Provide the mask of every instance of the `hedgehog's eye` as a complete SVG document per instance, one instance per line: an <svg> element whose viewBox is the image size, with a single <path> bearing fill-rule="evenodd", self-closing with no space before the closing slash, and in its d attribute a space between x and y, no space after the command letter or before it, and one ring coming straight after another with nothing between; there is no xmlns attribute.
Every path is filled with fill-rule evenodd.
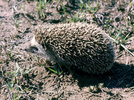
<svg viewBox="0 0 134 100"><path fill-rule="evenodd" d="M30 49L32 53L37 53L38 49L37 47L33 46L31 46Z"/></svg>

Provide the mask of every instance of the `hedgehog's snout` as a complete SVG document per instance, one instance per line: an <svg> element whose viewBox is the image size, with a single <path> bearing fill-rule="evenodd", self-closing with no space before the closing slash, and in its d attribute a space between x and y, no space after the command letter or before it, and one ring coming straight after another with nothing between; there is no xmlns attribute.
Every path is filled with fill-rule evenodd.
<svg viewBox="0 0 134 100"><path fill-rule="evenodd" d="M42 57L49 60L50 58L51 60L51 56L47 55L50 53L54 53L52 52L44 46L44 47L35 40L35 38L34 36L32 40L31 40L29 45L27 45L29 46L24 49L25 51L36 55L37 56ZM52 57L52 59L53 59L53 58Z"/></svg>
<svg viewBox="0 0 134 100"><path fill-rule="evenodd" d="M32 46L28 48L25 48L25 51L37 54L39 50L36 46Z"/></svg>
<svg viewBox="0 0 134 100"><path fill-rule="evenodd" d="M25 51L36 54L40 53L40 51L41 51L39 47L40 47L36 40L35 39L35 35L30 42L28 43L30 43L28 47L25 48Z"/></svg>
<svg viewBox="0 0 134 100"><path fill-rule="evenodd" d="M31 46L30 48L32 53L37 53L38 52L38 48L34 46Z"/></svg>

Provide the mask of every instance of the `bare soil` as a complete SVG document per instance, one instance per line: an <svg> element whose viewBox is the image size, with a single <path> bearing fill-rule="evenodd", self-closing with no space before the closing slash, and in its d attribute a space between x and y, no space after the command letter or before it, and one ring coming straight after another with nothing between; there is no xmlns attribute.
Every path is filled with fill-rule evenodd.
<svg viewBox="0 0 134 100"><path fill-rule="evenodd" d="M74 69L72 74L67 69L63 69L63 72L60 76L50 71L47 67L52 67L54 66L47 65L45 59L38 57L28 53L24 50L27 46L33 35L33 31L34 27L43 24L50 24L65 23L69 21L69 14L74 15L79 12L80 7L78 7L79 2L75 2L75 5L73 5L69 2L63 2L63 6L65 7L67 13L60 14L56 9L57 3L55 0L50 0L51 2L47 4L46 8L43 13L39 18L37 10L38 1L34 0L24 0L26 1L18 0L0 0L0 100L58 100L106 100L134 100L134 56L122 48L119 44L115 44L115 49L116 55L115 62L112 69L108 72L102 75L91 75L81 72L74 71ZM130 37L134 37L134 28L125 20L127 20L132 24L134 24L134 1L130 0L98 0L99 7L98 11L94 14L90 12L82 13L84 12L79 13L79 19L82 15L82 21L85 21L89 23L95 23L104 30L111 36L114 36L118 34L119 30L121 30L122 37L129 33L130 33L127 38L131 38L124 45L131 53L134 53L134 38ZM93 6L97 4L97 0L90 0ZM123 39L119 37L120 41ZM85 0L85 4L87 1Z"/></svg>

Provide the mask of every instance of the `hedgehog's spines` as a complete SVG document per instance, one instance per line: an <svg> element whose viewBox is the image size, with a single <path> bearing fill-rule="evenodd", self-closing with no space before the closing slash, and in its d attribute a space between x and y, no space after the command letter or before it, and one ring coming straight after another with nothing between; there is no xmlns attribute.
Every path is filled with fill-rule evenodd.
<svg viewBox="0 0 134 100"><path fill-rule="evenodd" d="M80 23L70 23L66 24L59 24L47 26L40 26L36 29L35 33L35 37L36 41L44 47L46 46L47 50L49 56L53 58L54 62L59 63L59 61L62 62L62 61L68 64L78 67L78 69L82 70L86 72L96 74L94 73L100 74L98 73L103 73L111 69L112 65L114 61L114 53L113 46L112 42L107 34L95 25L94 24Z"/></svg>

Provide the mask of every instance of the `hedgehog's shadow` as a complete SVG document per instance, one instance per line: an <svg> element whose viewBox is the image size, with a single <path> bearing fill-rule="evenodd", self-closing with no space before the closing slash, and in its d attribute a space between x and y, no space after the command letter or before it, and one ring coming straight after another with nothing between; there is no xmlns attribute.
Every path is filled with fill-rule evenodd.
<svg viewBox="0 0 134 100"><path fill-rule="evenodd" d="M131 82L132 83L134 82L132 82L134 75L134 70L131 68L132 66L122 64L116 63L114 63L113 68L108 72L102 75L92 75L86 74L82 72L77 72L77 74L74 74L73 77L75 80L78 80L78 84L80 88L85 87L87 87L93 85L93 86L97 85L101 83L104 83L104 87L113 88L121 88L119 87L123 88L132 86Z"/></svg>

